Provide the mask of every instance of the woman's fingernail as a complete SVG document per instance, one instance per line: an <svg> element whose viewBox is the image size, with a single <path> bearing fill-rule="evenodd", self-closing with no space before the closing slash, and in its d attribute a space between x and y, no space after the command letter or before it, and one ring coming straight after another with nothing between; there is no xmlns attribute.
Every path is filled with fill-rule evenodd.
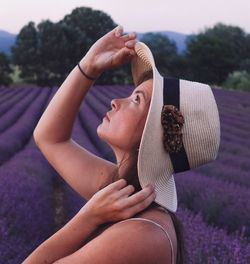
<svg viewBox="0 0 250 264"><path fill-rule="evenodd" d="M120 37L123 30L123 27L120 25L118 25L117 28L115 35L118 37Z"/></svg>

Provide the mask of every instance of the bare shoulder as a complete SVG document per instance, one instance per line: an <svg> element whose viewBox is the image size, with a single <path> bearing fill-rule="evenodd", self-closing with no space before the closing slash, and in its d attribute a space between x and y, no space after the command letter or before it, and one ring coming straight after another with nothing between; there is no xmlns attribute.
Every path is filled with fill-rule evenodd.
<svg viewBox="0 0 250 264"><path fill-rule="evenodd" d="M163 231L156 225L148 221L138 220L129 220L120 222L112 226L107 234L114 242L120 238L119 245L116 246L119 248L123 248L122 253L125 258L131 258L128 263L166 263L170 263L171 259L171 247L167 238ZM127 252L130 252L129 257Z"/></svg>
<svg viewBox="0 0 250 264"><path fill-rule="evenodd" d="M57 263L100 263L111 264L115 263L132 264L136 264L171 263L171 248L168 240L160 228L153 224L145 221L126 221L124 222L119 222L112 225L99 235L70 256L66 257L63 261Z"/></svg>

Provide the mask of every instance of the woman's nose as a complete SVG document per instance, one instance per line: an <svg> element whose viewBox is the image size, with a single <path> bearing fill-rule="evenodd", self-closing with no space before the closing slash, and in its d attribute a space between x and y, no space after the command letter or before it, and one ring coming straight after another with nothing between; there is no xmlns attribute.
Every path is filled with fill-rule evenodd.
<svg viewBox="0 0 250 264"><path fill-rule="evenodd" d="M119 99L112 99L111 102L111 107L112 109L116 109L117 110L119 106L120 102L119 104Z"/></svg>

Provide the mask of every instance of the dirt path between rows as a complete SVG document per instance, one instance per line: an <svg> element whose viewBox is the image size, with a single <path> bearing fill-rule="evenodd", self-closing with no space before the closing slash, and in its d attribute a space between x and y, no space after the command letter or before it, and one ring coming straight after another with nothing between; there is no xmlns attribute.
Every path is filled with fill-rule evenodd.
<svg viewBox="0 0 250 264"><path fill-rule="evenodd" d="M58 182L55 184L54 185L54 209L55 207L54 216L54 228L55 232L62 228L65 224L65 215L64 204L63 202L64 196L63 192L62 183Z"/></svg>

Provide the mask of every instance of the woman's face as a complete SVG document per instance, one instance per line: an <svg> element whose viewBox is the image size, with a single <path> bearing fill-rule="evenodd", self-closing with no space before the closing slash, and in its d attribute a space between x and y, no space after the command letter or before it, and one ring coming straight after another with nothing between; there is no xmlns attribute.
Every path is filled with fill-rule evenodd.
<svg viewBox="0 0 250 264"><path fill-rule="evenodd" d="M141 138L147 115L150 103L151 98L153 81L150 79L145 81L138 85L130 96L125 98L115 99L111 100L111 105L112 109L107 113L109 120L104 116L103 121L97 128L97 133L100 138L108 143L114 151L119 150L123 151L128 152L132 151L139 147L139 145Z"/></svg>

